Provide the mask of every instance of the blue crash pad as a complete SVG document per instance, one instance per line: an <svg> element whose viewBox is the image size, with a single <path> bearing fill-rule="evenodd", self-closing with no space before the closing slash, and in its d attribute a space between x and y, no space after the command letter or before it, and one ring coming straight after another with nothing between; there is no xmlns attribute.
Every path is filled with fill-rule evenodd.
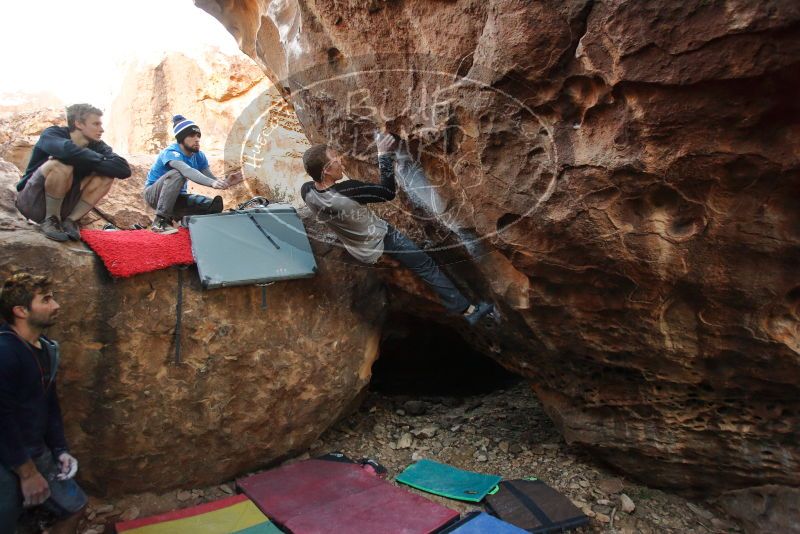
<svg viewBox="0 0 800 534"><path fill-rule="evenodd" d="M528 532L483 512L471 512L457 523L441 531L441 534L526 534Z"/></svg>

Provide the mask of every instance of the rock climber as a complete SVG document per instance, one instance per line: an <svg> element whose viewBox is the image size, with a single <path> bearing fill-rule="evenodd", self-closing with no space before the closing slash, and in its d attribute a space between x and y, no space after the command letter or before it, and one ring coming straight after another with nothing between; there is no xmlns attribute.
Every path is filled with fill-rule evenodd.
<svg viewBox="0 0 800 534"><path fill-rule="evenodd" d="M56 522L48 532L55 534L76 532L78 521L88 499L74 479L79 463L69 452L56 388L56 381L59 364L59 345L42 334L43 330L55 324L59 309L48 278L23 272L11 275L3 284L0 295L0 313L5 322L0 328L0 442L0 533L13 533L24 507L40 506L55 517Z"/></svg>
<svg viewBox="0 0 800 534"><path fill-rule="evenodd" d="M394 173L396 141L390 133L377 136L378 162L380 173L380 184L373 184L351 179L344 180L341 156L336 150L324 144L315 145L305 151L303 158L304 168L313 180L302 185L301 196L317 219L322 222L335 233L351 256L364 263L373 264L385 253L394 258L421 278L436 292L445 308L451 313L463 315L469 324L474 325L482 318L494 312L493 304L486 302L471 304L440 269L429 255L422 251L405 235L373 213L366 204L391 201L396 195L395 171Z"/></svg>
<svg viewBox="0 0 800 534"><path fill-rule="evenodd" d="M110 190L115 178L122 179L131 176L131 170L126 160L113 152L111 147L99 139L104 131L102 125L102 111L88 104L73 104L66 109L67 127L52 126L44 130L34 147L26 171L16 187L18 192L16 206L24 216L40 224L40 228L46 237L56 241L80 240L79 220L91 210Z"/></svg>
<svg viewBox="0 0 800 534"><path fill-rule="evenodd" d="M150 229L158 233L167 234L176 232L172 222L185 216L219 213L223 210L222 196L216 196L212 199L198 194L187 194L187 180L216 189L225 189L242 179L241 171L234 172L225 179L218 179L210 170L207 157L200 149L201 130L195 123L181 115L174 115L173 120L173 133L177 142L170 145L159 154L148 175L143 195L146 203L157 212Z"/></svg>

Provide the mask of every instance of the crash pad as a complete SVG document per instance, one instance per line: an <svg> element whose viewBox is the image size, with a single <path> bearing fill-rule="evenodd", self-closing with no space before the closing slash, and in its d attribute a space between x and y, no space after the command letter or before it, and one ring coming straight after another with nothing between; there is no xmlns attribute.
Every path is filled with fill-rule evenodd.
<svg viewBox="0 0 800 534"><path fill-rule="evenodd" d="M284 466L238 480L237 485L270 518L295 534L319 534L333 532L340 534L425 534L434 532L459 518L458 513L393 485L376 476L374 469L356 463L312 459Z"/></svg>
<svg viewBox="0 0 800 534"><path fill-rule="evenodd" d="M500 482L497 493L487 496L486 503L487 511L505 521L532 533L560 532L577 528L586 524L590 520L568 498L538 479L520 479Z"/></svg>
<svg viewBox="0 0 800 534"><path fill-rule="evenodd" d="M526 531L483 512L471 512L459 521L451 526L441 531L439 534L526 534Z"/></svg>
<svg viewBox="0 0 800 534"><path fill-rule="evenodd" d="M189 232L182 227L177 233L165 235L152 232L148 230L118 230L112 231L85 229L81 230L81 238L101 259L111 275L115 277L126 277L167 268L174 265L190 265L194 263Z"/></svg>
<svg viewBox="0 0 800 534"><path fill-rule="evenodd" d="M317 267L304 226L293 207L286 204L272 204L267 206L215 214L186 217L191 239L192 254L197 264L199 277L204 288L214 288L239 285L262 284L274 281L311 277L315 274Z"/></svg>
<svg viewBox="0 0 800 534"><path fill-rule="evenodd" d="M117 533L135 534L280 534L280 530L244 495L238 495L196 506L139 519L117 523L116 527Z"/></svg>
<svg viewBox="0 0 800 534"><path fill-rule="evenodd" d="M499 476L482 474L463 470L431 460L423 459L408 467L397 477L396 481L426 492L458 500L473 502L479 502L503 479Z"/></svg>

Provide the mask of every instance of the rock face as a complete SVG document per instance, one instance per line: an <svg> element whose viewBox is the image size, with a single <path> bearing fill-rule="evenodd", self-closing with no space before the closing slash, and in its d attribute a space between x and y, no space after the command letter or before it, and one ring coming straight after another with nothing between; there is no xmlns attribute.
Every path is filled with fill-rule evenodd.
<svg viewBox="0 0 800 534"><path fill-rule="evenodd" d="M244 108L255 96L268 89L270 84L258 67L246 57L227 55L215 49L207 49L198 60L179 53L169 54L156 65L136 64L130 66L119 91L115 96L110 109L109 143L122 152L132 154L155 154L174 141L172 130L172 115L181 114L195 121L203 130L202 147L204 151L221 153L231 126Z"/></svg>
<svg viewBox="0 0 800 534"><path fill-rule="evenodd" d="M36 92L10 92L0 93L0 117L5 117L30 110L46 108L59 109L64 107L63 101L58 97L48 91L40 91Z"/></svg>
<svg viewBox="0 0 800 534"><path fill-rule="evenodd" d="M230 56L210 47L194 59L178 53L168 55L158 63L131 66L111 106L107 140L119 153L154 157L165 147L174 142L171 118L178 113L195 121L202 130L201 148L209 157L213 171L219 175L243 166L249 196L259 195L299 204L295 192L306 178L300 157L309 145L293 112L269 80L253 61L244 55ZM267 118L272 134L265 139L249 139L248 130L266 109L270 110ZM223 194L227 205L234 196Z"/></svg>
<svg viewBox="0 0 800 534"><path fill-rule="evenodd" d="M481 329L465 334L504 365L528 378L567 441L583 445L625 471L652 484L712 493L763 485L800 486L800 280L800 108L795 97L800 87L800 4L788 0L667 2L471 0L445 2L296 0L257 2L196 0L196 4L221 20L293 104L310 140L332 142L347 153L346 167L351 176L374 175L370 145L374 129L385 127L406 140L408 156L400 165L402 191L388 216L422 242L441 249L440 261L465 260L449 269L467 287L498 304L505 319L495 332ZM395 300L437 317L410 295Z"/></svg>
<svg viewBox="0 0 800 534"><path fill-rule="evenodd" d="M62 310L59 324L48 333L62 344L63 363L59 386L67 433L75 454L81 461L81 481L97 493L114 494L215 483L305 448L347 409L369 378L371 365L377 354L384 297L373 271L349 268L342 252L313 241L320 271L316 278L273 285L267 291L267 309L261 309L261 291L256 286L205 291L200 287L194 267L184 273L180 363L176 363L174 331L178 273L172 269L121 280L110 280L99 260L81 244L59 244L48 240L15 213L12 187L20 177L11 164L0 160L0 279L19 268L51 274Z"/></svg>
<svg viewBox="0 0 800 534"><path fill-rule="evenodd" d="M52 108L45 108L32 111L26 111L10 114L0 119L0 158L15 165L20 172L24 172L27 166L33 148L43 130L52 125L66 126L66 118L64 109Z"/></svg>

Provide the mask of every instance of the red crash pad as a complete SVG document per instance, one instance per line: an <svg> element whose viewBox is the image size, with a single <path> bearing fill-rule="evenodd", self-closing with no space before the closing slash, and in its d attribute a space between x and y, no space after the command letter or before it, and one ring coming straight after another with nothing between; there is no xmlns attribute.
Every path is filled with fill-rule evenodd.
<svg viewBox="0 0 800 534"><path fill-rule="evenodd" d="M125 230L109 231L85 229L81 231L81 238L101 259L112 276L117 277L126 277L166 268L175 265L190 265L194 263L189 232L184 228L180 228L179 232L166 235L159 234L146 230Z"/></svg>
<svg viewBox="0 0 800 534"><path fill-rule="evenodd" d="M313 459L278 468L236 481L244 493L271 519L297 534L318 534L334 532L338 534L428 534L436 531L459 517L458 513L395 486L379 478L371 471L358 464Z"/></svg>

